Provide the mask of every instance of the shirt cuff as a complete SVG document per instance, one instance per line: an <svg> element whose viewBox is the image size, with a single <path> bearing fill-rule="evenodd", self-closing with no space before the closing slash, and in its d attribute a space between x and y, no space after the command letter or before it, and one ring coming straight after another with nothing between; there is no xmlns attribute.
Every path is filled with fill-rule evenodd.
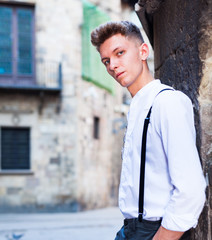
<svg viewBox="0 0 212 240"><path fill-rule="evenodd" d="M163 217L161 225L168 230L175 231L184 232L188 230L193 227L194 228L195 228L198 222L198 220L194 219L193 218L191 215L176 216L176 215L174 216L170 214L167 214Z"/></svg>

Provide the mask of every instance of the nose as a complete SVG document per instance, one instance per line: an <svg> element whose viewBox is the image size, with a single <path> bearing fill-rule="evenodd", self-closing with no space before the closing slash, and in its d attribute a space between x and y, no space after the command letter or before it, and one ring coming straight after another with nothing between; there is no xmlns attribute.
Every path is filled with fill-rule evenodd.
<svg viewBox="0 0 212 240"><path fill-rule="evenodd" d="M110 63L109 68L110 71L113 71L118 68L118 62L114 59L110 59Z"/></svg>

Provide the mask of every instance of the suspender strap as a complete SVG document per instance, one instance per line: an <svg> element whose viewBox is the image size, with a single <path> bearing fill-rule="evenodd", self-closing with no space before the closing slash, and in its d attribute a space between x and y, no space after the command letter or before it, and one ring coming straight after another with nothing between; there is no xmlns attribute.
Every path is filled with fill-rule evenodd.
<svg viewBox="0 0 212 240"><path fill-rule="evenodd" d="M140 172L140 182L139 199L139 215L138 217L140 222L142 219L143 214L144 198L144 192L145 168L146 150L146 141L148 125L149 124L152 107L151 107L145 119L144 124L143 130L142 143L141 157Z"/></svg>
<svg viewBox="0 0 212 240"><path fill-rule="evenodd" d="M146 146L147 134L148 126L150 121L150 117L152 108L152 106L151 106L147 115L144 122L143 132L142 139L141 157L140 172L140 177L139 194L139 211L138 220L141 221L142 221L143 217L144 197L144 190L145 174L145 170L146 152ZM162 92L166 90L174 90L170 88L164 88L166 89L162 89L156 96Z"/></svg>

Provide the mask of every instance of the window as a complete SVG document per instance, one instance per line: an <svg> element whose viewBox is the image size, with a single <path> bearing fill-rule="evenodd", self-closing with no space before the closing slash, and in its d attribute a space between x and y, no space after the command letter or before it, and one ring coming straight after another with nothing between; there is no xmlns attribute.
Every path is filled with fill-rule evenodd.
<svg viewBox="0 0 212 240"><path fill-rule="evenodd" d="M0 138L1 155L0 156L1 166L1 170L25 170L30 169L30 129L28 128L20 128L2 127L0 130L1 135Z"/></svg>
<svg viewBox="0 0 212 240"><path fill-rule="evenodd" d="M99 139L99 124L100 120L99 122L99 117L94 117L94 139Z"/></svg>
<svg viewBox="0 0 212 240"><path fill-rule="evenodd" d="M86 1L83 1L83 15L82 38L82 75L83 79L91 82L100 87L105 89L111 93L114 93L114 80L108 74L103 64L101 63L99 54L91 43L90 40L90 34L92 30L100 24L109 20L109 19L108 15L99 9L99 8L92 4Z"/></svg>
<svg viewBox="0 0 212 240"><path fill-rule="evenodd" d="M33 48L34 36L34 12L33 8L28 7L10 6L1 4L0 7L0 78L1 82L10 83L14 83L18 84L22 81L26 81L33 80L34 68L34 53Z"/></svg>

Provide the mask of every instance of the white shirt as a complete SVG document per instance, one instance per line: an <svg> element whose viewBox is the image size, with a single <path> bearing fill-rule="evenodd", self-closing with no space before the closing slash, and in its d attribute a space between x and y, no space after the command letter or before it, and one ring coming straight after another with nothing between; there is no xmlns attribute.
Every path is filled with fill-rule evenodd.
<svg viewBox="0 0 212 240"><path fill-rule="evenodd" d="M139 186L140 166L141 144L144 120L151 106L153 105L147 134L146 157L145 179L144 202L144 219L152 219L162 217L162 226L169 230L178 231L185 231L196 226L197 222L205 201L205 189L206 185L196 147L196 138L194 125L193 108L190 100L186 95L179 91L164 91L157 95L162 89L169 87L155 79L144 87L133 97L128 115L128 124L125 136L122 157L123 161L119 191L119 207L125 218L134 218L138 217L138 206Z"/></svg>

